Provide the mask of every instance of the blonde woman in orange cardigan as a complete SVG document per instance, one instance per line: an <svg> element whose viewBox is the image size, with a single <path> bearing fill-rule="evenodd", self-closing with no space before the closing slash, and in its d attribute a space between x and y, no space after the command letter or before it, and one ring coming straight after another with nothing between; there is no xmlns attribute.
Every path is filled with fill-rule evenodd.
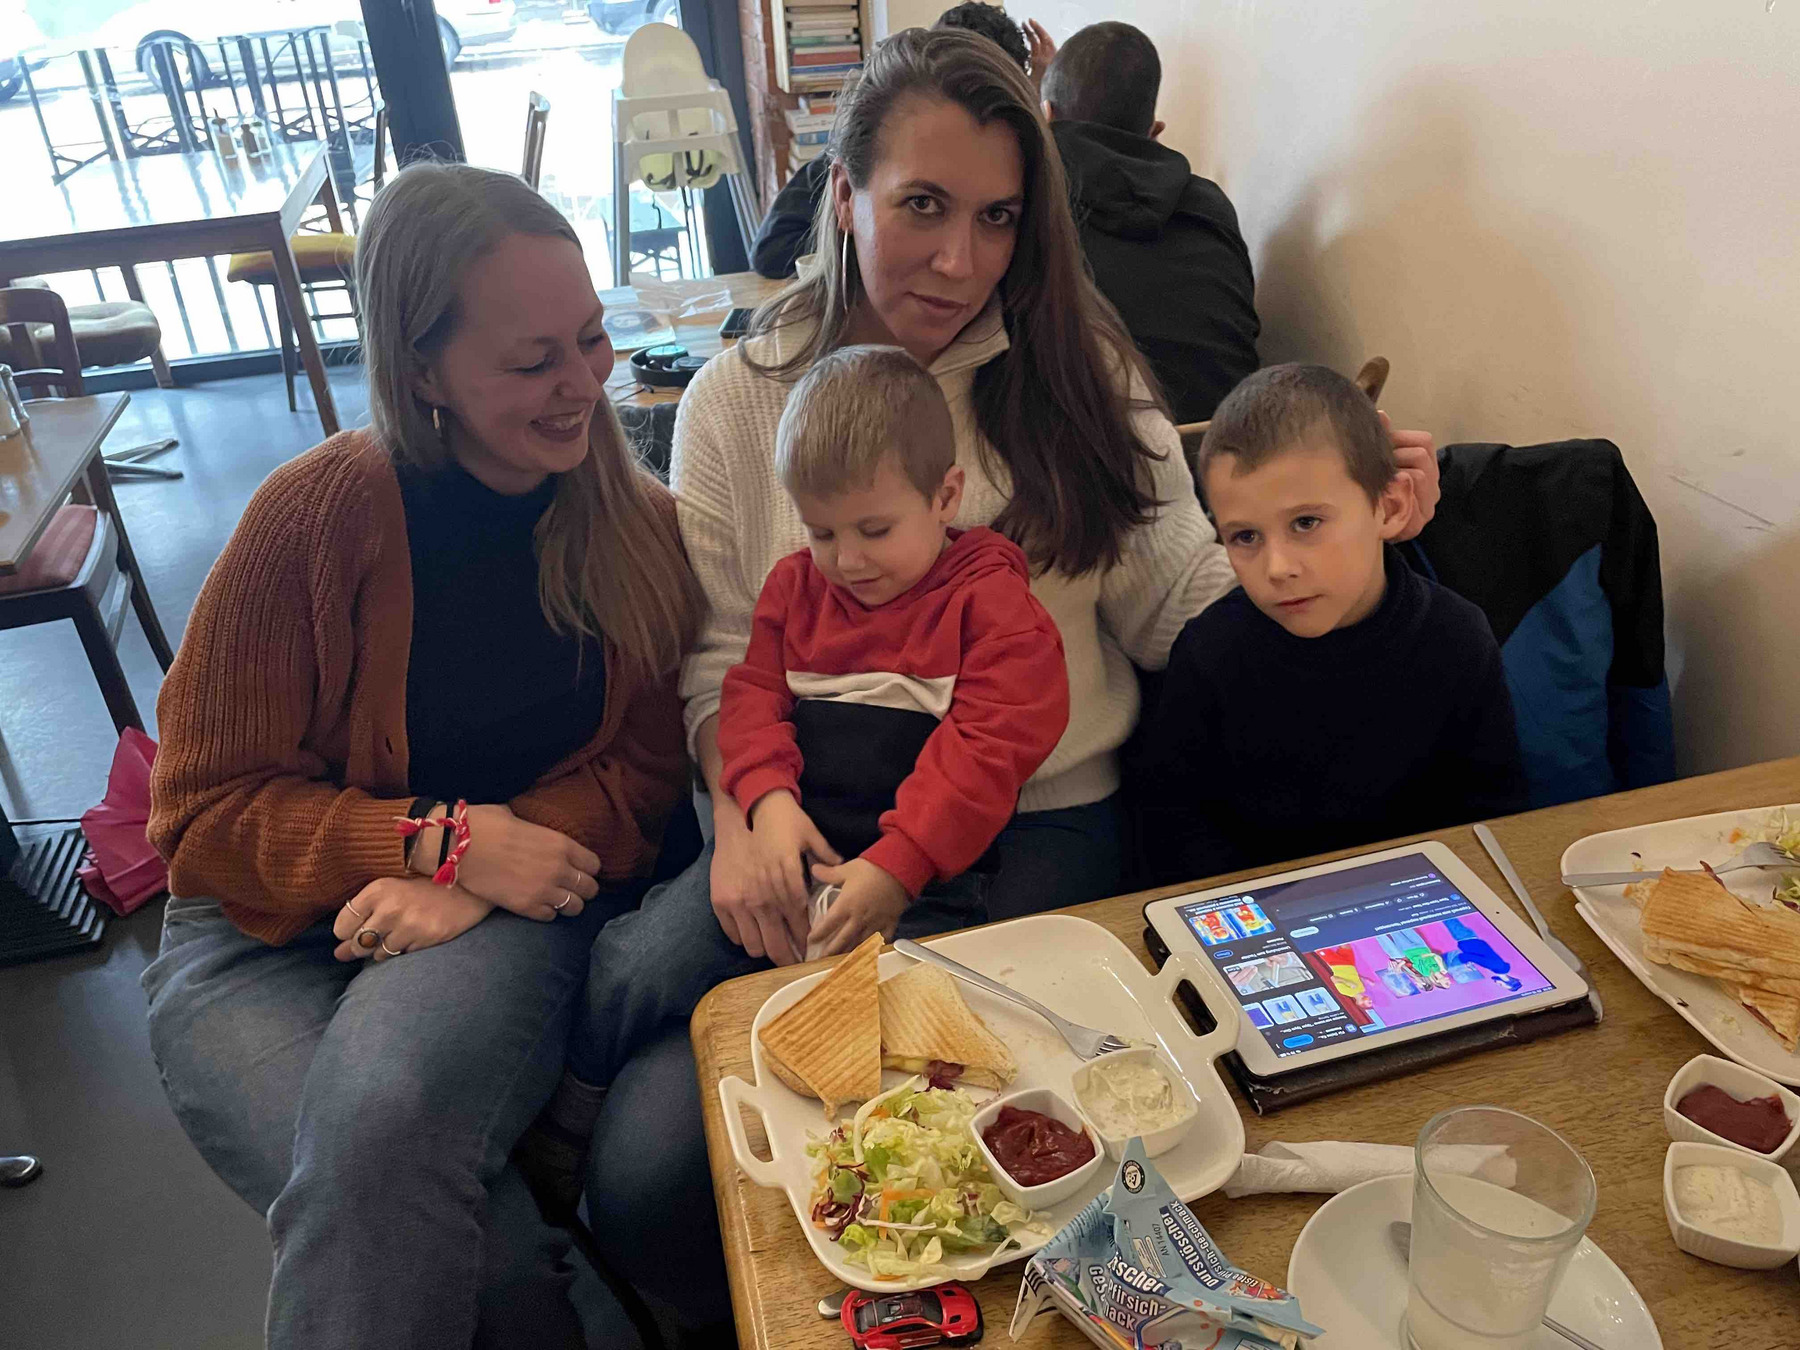
<svg viewBox="0 0 1800 1350"><path fill-rule="evenodd" d="M159 957L145 974L152 1041L176 1115L215 1171L269 1221L275 1257L266 1333L270 1347L581 1345L557 1259L559 1249L506 1156L557 1080L568 1021L600 922L635 902L687 773L674 675L699 609L666 491L634 466L602 388L614 358L580 245L562 216L514 177L454 164L406 169L376 199L357 248L372 426L337 436L274 473L255 496L203 589L162 693L150 836L170 862L172 890Z"/></svg>

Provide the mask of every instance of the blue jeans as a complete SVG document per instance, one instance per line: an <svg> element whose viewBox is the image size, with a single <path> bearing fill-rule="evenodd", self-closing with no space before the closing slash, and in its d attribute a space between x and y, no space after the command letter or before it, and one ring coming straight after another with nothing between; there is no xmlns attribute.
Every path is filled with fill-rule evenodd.
<svg viewBox="0 0 1800 1350"><path fill-rule="evenodd" d="M142 976L149 1003L150 1039L173 1111L217 1175L268 1220L275 1251L266 1340L276 1350L333 1350L337 1347L579 1347L584 1337L567 1294L566 1237L544 1224L507 1154L556 1084L594 933L618 905L595 902L580 917L542 925L499 910L453 941L380 963L337 963L329 923L319 923L279 948L245 936L209 900L170 900L159 955Z"/></svg>

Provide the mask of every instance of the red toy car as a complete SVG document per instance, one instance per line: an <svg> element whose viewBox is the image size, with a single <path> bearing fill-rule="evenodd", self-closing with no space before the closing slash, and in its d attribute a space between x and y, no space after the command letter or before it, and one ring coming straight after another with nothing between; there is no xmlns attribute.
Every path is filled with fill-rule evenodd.
<svg viewBox="0 0 1800 1350"><path fill-rule="evenodd" d="M924 1290L880 1296L852 1289L842 1302L841 1322L859 1350L901 1350L938 1344L969 1345L981 1339L983 1328L979 1304L967 1288L960 1283L948 1282Z"/></svg>

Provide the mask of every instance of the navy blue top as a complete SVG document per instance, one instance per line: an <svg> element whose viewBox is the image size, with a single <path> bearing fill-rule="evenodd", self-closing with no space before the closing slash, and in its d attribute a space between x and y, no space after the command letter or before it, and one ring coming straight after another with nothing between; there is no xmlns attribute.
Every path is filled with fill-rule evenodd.
<svg viewBox="0 0 1800 1350"><path fill-rule="evenodd" d="M1191 619L1175 643L1151 723L1141 740L1146 844L1158 880L1183 881L1511 813L1524 807L1525 787L1512 707L1496 642L1483 612L1472 603L1414 572L1387 550L1385 595L1374 613L1362 622L1315 638L1296 637L1259 610L1239 588Z"/></svg>
<svg viewBox="0 0 1800 1350"><path fill-rule="evenodd" d="M556 493L555 475L521 497L495 493L455 464L430 473L400 464L397 470L405 513L413 579L413 622L406 692L410 790L416 795L481 804L507 802L596 735L604 707L605 665L602 645L552 631L539 603L534 528Z"/></svg>

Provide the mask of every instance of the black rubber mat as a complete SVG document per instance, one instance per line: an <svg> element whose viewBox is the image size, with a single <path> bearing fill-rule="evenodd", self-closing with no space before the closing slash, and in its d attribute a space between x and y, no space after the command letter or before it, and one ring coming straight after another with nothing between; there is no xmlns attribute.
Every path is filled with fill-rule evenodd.
<svg viewBox="0 0 1800 1350"><path fill-rule="evenodd" d="M98 945L104 932L106 910L84 893L77 874L86 846L79 826L17 827L20 852L7 875L0 876L0 967L78 952Z"/></svg>

